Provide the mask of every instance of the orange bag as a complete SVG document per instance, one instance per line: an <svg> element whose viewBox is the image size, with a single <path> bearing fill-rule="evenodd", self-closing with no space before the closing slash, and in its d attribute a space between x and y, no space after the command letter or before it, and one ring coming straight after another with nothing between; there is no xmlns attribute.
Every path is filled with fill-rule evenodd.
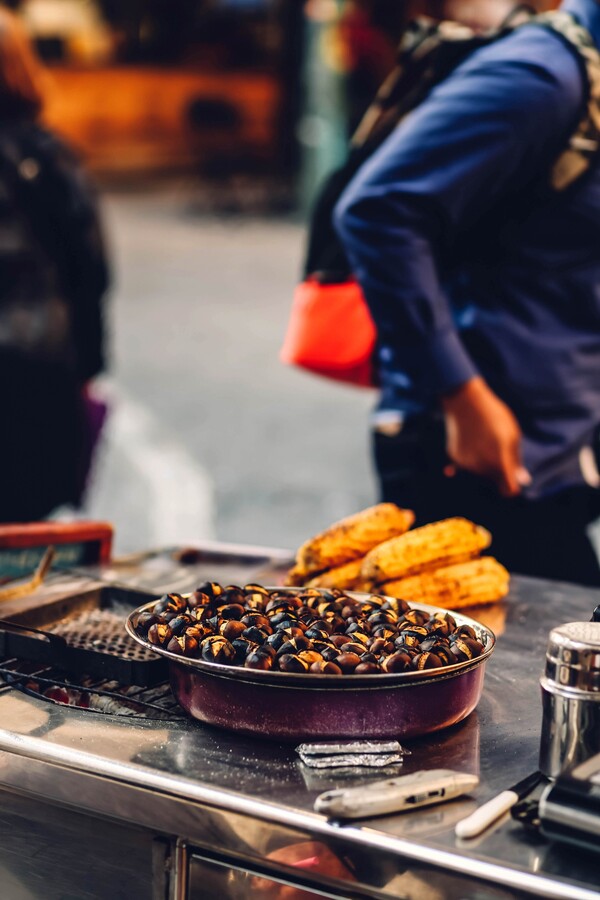
<svg viewBox="0 0 600 900"><path fill-rule="evenodd" d="M360 287L354 279L341 283L321 283L315 278L309 278L296 287L289 322L280 357L283 363L300 367L318 375L364 387L373 387L375 383L372 359L376 341L376 330Z"/></svg>

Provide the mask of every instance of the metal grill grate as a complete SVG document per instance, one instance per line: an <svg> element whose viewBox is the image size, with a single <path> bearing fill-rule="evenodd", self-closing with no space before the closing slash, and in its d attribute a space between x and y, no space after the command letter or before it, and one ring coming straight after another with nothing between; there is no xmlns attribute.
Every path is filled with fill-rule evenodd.
<svg viewBox="0 0 600 900"><path fill-rule="evenodd" d="M93 712L137 718L154 718L171 720L186 718L173 696L168 682L148 688L132 685L124 685L114 681L99 681L87 676L73 676L51 667L44 667L34 663L12 659L0 661L0 690L16 689L43 700Z"/></svg>
<svg viewBox="0 0 600 900"><path fill-rule="evenodd" d="M95 609L59 623L47 629L47 630L64 638L71 646L86 650L90 650L141 661L153 660L156 656L146 648L131 639L124 630L124 622L131 610L127 609L113 608L109 609Z"/></svg>
<svg viewBox="0 0 600 900"><path fill-rule="evenodd" d="M15 658L0 660L0 690L15 689L47 701L99 713L137 718L179 719L186 717L172 695L168 681L149 687L122 683L81 673L68 672L57 667ZM142 661L153 660L155 655L132 640L124 631L124 622L131 608L117 605L107 609L96 608L61 621L47 629L65 639L71 646L88 651Z"/></svg>

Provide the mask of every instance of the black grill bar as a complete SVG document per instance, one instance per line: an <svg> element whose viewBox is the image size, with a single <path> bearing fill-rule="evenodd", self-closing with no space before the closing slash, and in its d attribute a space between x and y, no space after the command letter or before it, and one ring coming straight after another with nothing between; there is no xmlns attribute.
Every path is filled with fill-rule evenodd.
<svg viewBox="0 0 600 900"><path fill-rule="evenodd" d="M128 716L152 718L154 713L158 712L176 719L184 717L171 693L167 682L149 688L132 685L120 685L114 681L103 681L80 675L76 679L69 677L68 673L55 671L51 667L25 663L16 659L7 659L0 663L0 677L6 683L0 689L12 688L52 703L99 713L104 711L75 704L64 704L28 686L27 682L33 681L42 686L63 688L68 691L73 691L117 701L124 706L124 711L112 710L110 714Z"/></svg>

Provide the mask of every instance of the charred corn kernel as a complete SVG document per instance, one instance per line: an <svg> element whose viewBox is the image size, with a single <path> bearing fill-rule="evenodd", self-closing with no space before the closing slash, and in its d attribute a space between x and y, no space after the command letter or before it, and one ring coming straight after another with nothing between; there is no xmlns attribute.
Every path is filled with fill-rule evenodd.
<svg viewBox="0 0 600 900"><path fill-rule="evenodd" d="M357 560L345 564L325 571L308 581L307 586L314 588L336 588L342 590L346 590L355 588L359 579L364 557L362 557Z"/></svg>
<svg viewBox="0 0 600 900"><path fill-rule="evenodd" d="M410 576L425 570L450 565L460 560L476 556L491 543L491 535L487 530L463 518L456 517L443 520L423 526L379 545L367 554L362 570L362 580L376 584Z"/></svg>
<svg viewBox="0 0 600 900"><path fill-rule="evenodd" d="M508 594L510 578L508 571L496 560L491 556L487 556L386 583L383 588L389 595L399 597L410 602L419 602L450 609L494 603Z"/></svg>
<svg viewBox="0 0 600 900"><path fill-rule="evenodd" d="M414 513L390 503L382 503L343 519L309 540L298 550L294 571L294 577L305 576L314 576L326 570L338 567L363 557L369 550L394 536L401 535L409 529L414 521Z"/></svg>

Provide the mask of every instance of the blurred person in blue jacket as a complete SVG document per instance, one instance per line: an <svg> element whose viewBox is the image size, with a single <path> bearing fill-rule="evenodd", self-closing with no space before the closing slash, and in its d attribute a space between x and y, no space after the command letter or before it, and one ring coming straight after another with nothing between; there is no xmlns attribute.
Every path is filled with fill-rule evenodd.
<svg viewBox="0 0 600 900"><path fill-rule="evenodd" d="M0 7L0 383L2 387L0 461L0 522L39 520L61 504L77 505L82 495L93 430L98 428L98 410L86 395L86 384L104 368L103 297L109 280L94 196L82 169L71 151L57 136L40 123L46 77L19 20L10 11Z"/></svg>
<svg viewBox="0 0 600 900"><path fill-rule="evenodd" d="M375 456L383 498L414 508L418 524L452 515L464 515L492 529L494 554L515 572L600 586L600 567L589 536L589 525L600 516L600 238L600 159L565 192L552 190L548 174L586 111L587 83L577 52L551 30L528 24L470 56L413 111L361 168L336 206L336 227L377 326L381 398L374 420ZM561 7L585 27L600 48L600 1L566 0Z"/></svg>

